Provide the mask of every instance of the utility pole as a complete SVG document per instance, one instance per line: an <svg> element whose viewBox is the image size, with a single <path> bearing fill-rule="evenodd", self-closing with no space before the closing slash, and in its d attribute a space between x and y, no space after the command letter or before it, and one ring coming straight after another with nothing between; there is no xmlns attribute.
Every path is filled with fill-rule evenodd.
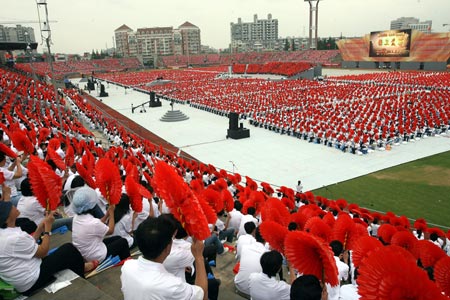
<svg viewBox="0 0 450 300"><path fill-rule="evenodd" d="M51 48L50 46L51 42L51 32L49 24L47 0L37 0L37 5L39 20L40 22L40 9L44 10L45 16L45 20L43 23L43 27L41 27L41 23L39 23L40 27L41 35L41 39L45 40L48 51L48 60L50 68L51 78L51 82L53 86L55 95L55 101L57 104L59 120L60 130L63 131L62 114L62 110L61 103L56 84L54 73L52 57Z"/></svg>

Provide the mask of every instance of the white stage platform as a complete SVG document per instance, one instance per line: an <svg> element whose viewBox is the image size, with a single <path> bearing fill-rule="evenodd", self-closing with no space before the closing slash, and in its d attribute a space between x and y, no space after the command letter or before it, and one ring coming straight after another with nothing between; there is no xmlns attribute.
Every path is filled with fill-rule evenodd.
<svg viewBox="0 0 450 300"><path fill-rule="evenodd" d="M180 110L190 118L185 121L173 123L158 121L170 108L169 102L162 100L162 107L152 108L146 107L146 113L140 113L138 108L133 115L131 109L131 104L136 106L149 100L149 95L127 89L126 95L124 88L110 84L104 84L110 97L100 98L105 104L183 150L204 163L209 163L218 168L231 172L235 171L243 176L247 175L256 180L267 182L275 186L283 185L294 188L298 180L302 180L304 191L311 190L371 173L376 171L450 150L450 135L431 137L404 145L394 146L391 151L378 151L365 155L360 156L342 152L336 149L312 143L289 136L279 134L260 128L253 127L245 121L243 126L250 129L250 138L238 140L226 139L226 134L228 127L228 118L223 117L184 105L175 104L175 109ZM98 92L92 91L91 96L97 96ZM84 87L84 83L80 83L80 88Z"/></svg>

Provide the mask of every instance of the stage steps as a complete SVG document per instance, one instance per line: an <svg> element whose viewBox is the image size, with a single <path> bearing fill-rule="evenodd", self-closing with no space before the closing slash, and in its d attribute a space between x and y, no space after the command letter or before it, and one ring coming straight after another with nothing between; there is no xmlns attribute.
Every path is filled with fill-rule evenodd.
<svg viewBox="0 0 450 300"><path fill-rule="evenodd" d="M160 121L167 122L175 122L184 121L189 119L189 117L179 110L170 110L166 112L166 113L162 118L161 116Z"/></svg>

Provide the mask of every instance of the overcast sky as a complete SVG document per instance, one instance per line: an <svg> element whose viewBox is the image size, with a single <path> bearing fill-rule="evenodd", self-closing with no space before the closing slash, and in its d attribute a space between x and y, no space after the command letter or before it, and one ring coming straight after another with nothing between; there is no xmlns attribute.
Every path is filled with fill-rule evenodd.
<svg viewBox="0 0 450 300"><path fill-rule="evenodd" d="M236 23L239 17L245 22L253 22L253 14L257 14L259 19L266 19L269 13L279 21L279 37L308 35L309 4L303 0L164 0L160 1L144 0L47 0L50 20L58 21L51 24L53 46L52 53L78 53L89 52L93 49L101 50L107 47L112 47L114 31L124 23L134 30L144 27L178 27L186 21L200 27L202 43L218 49L228 47L230 40L230 22ZM390 21L402 17L417 17L422 21L433 20L432 31L437 32L450 31L450 26L443 27L443 24L450 23L450 0L321 0L319 6L319 37L340 36L361 36L370 32L389 29ZM39 20L35 0L0 0L0 22ZM35 28L36 41L41 42L38 24L28 24ZM38 51L43 51L40 45ZM12 23L5 26L14 26Z"/></svg>

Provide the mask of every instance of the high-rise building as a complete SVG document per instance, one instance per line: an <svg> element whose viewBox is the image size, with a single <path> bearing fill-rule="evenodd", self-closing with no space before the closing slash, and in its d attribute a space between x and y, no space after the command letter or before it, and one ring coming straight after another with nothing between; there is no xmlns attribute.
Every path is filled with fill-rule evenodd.
<svg viewBox="0 0 450 300"><path fill-rule="evenodd" d="M199 54L201 51L201 40L200 29L194 25L189 22L186 22L178 27L178 31L179 31L181 35L182 51L184 55Z"/></svg>
<svg viewBox="0 0 450 300"><path fill-rule="evenodd" d="M16 27L8 27L1 25L0 26L0 42L25 43L34 43L36 42L35 38L34 29L31 27L25 27L20 25L16 25Z"/></svg>
<svg viewBox="0 0 450 300"><path fill-rule="evenodd" d="M278 19L273 19L271 14L268 14L267 19L258 19L257 13L255 14L252 22L242 22L241 18L239 18L237 23L230 22L231 38L231 45L232 51L263 50L273 50L278 39Z"/></svg>
<svg viewBox="0 0 450 300"><path fill-rule="evenodd" d="M176 29L172 27L139 28L135 31L126 25L121 26L115 30L116 53L125 57L138 57L142 62L146 63L155 60L158 56L165 55L192 55L201 53L201 44L200 29L196 26L186 21Z"/></svg>
<svg viewBox="0 0 450 300"><path fill-rule="evenodd" d="M432 22L433 21L429 20L421 22L418 18L410 17L402 17L391 21L390 29L393 30L408 29L412 29L424 32L431 32Z"/></svg>
<svg viewBox="0 0 450 300"><path fill-rule="evenodd" d="M116 53L121 56L126 57L135 56L130 54L137 52L136 51L135 46L135 39L133 36L133 30L129 27L124 24L118 28L114 31L115 35L115 41Z"/></svg>

